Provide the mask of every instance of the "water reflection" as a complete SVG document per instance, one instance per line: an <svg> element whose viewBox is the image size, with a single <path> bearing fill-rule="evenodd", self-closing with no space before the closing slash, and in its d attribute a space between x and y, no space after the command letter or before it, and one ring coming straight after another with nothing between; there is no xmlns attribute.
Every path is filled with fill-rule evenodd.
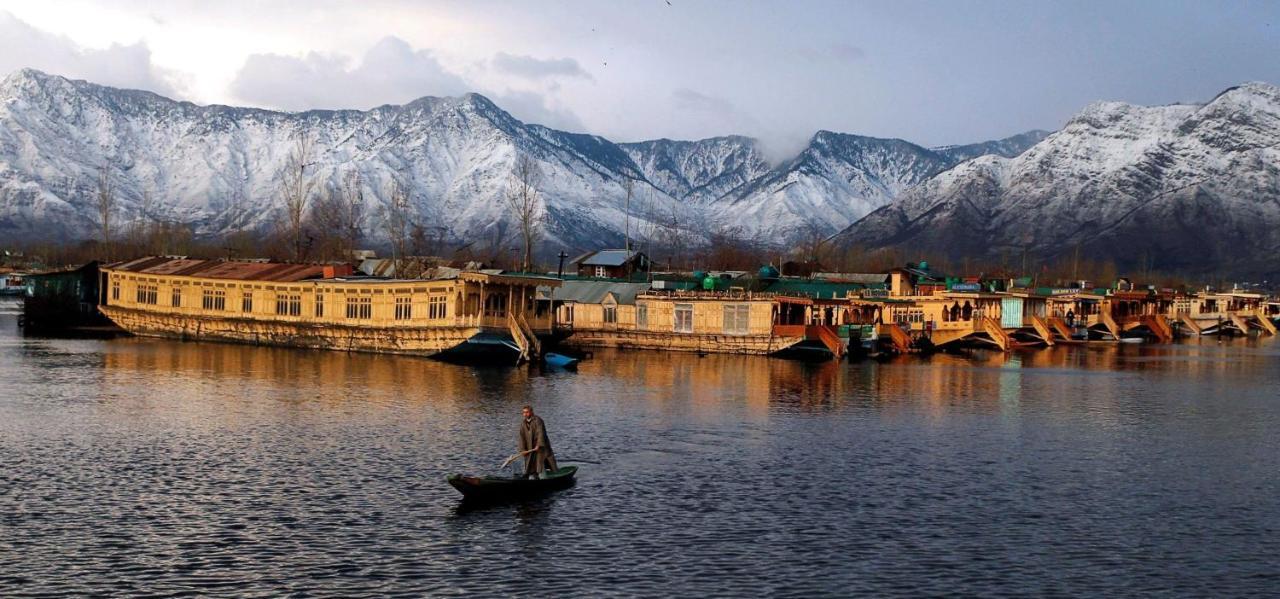
<svg viewBox="0 0 1280 599"><path fill-rule="evenodd" d="M886 362L808 364L751 357L601 351L573 372L461 367L422 359L140 339L84 340L22 338L0 305L0 581L6 596L159 593L237 596L295 594L659 595L676 588L689 595L820 594L989 594L1016 589L1025 594L1265 594L1280 551L1277 472L1280 358L1273 340L1193 340L1169 346L1096 345L903 357ZM537 502L469 510L442 478L449 472L491 473L514 448L519 406L537 405L562 460L584 460L577 486Z"/></svg>

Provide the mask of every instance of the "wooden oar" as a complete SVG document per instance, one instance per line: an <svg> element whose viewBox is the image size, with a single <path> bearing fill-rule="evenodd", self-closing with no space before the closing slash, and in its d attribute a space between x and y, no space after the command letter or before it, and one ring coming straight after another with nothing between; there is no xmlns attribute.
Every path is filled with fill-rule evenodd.
<svg viewBox="0 0 1280 599"><path fill-rule="evenodd" d="M500 469L508 466L512 462L527 455L536 451L536 447L535 449L528 450L523 452L518 452L514 454L508 458L501 464Z"/></svg>

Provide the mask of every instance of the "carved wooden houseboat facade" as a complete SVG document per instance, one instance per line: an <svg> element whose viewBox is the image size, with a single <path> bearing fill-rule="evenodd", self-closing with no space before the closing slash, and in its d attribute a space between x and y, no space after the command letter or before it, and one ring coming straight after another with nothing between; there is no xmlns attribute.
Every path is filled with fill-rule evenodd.
<svg viewBox="0 0 1280 599"><path fill-rule="evenodd" d="M104 290L102 312L121 327L137 335L353 351L410 354L443 358L517 360L538 354L541 342L553 333L550 303L535 300L536 286L558 286L558 279L505 275L495 272L445 271L430 279L392 280L349 277L349 268L321 265L195 260L159 257L138 259L103 268Z"/></svg>

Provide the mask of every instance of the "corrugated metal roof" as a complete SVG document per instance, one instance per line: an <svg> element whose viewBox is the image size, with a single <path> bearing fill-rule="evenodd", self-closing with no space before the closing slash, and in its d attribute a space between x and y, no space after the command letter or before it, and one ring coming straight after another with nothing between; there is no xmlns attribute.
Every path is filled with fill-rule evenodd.
<svg viewBox="0 0 1280 599"><path fill-rule="evenodd" d="M639 253L633 250L614 249L616 250L600 250L582 260L578 261L579 264L589 266L621 266Z"/></svg>
<svg viewBox="0 0 1280 599"><path fill-rule="evenodd" d="M368 258L361 261L357 271L367 275L385 277L392 277L396 276L395 260L384 258Z"/></svg>
<svg viewBox="0 0 1280 599"><path fill-rule="evenodd" d="M551 298L558 301L598 304L603 301L608 294L612 293L620 305L634 305L636 296L650 289L648 283L628 283L604 281L576 280L568 280L563 282L561 286L552 291Z"/></svg>
<svg viewBox="0 0 1280 599"><path fill-rule="evenodd" d="M113 265L108 268L145 274L185 276L206 278L290 282L324 276L325 266L314 264L300 264L261 262L246 262L160 257L148 257Z"/></svg>

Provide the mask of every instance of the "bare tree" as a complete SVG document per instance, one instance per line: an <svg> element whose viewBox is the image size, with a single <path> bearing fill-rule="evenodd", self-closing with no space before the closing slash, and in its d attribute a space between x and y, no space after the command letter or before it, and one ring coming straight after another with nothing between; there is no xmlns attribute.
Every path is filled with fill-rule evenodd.
<svg viewBox="0 0 1280 599"><path fill-rule="evenodd" d="M130 226L129 236L131 248L150 254L161 254L165 253L158 243L159 231L159 220L156 216L156 203L153 195L149 189L144 189L136 210L136 214Z"/></svg>
<svg viewBox="0 0 1280 599"><path fill-rule="evenodd" d="M544 210L539 193L536 188L540 182L541 174L536 162L528 156L520 155L513 168L512 177L506 198L509 208L514 216L523 240L523 257L520 267L522 271L528 271L532 268L533 246L539 235L539 226L543 218Z"/></svg>
<svg viewBox="0 0 1280 599"><path fill-rule="evenodd" d="M467 253L474 259L494 266L505 263L506 258L503 254L507 251L509 240L509 223L505 220L499 220L486 227L476 235L480 239L471 243Z"/></svg>
<svg viewBox="0 0 1280 599"><path fill-rule="evenodd" d="M109 177L106 166L99 169L97 184L96 203L99 219L100 233L109 258L111 258L112 234L112 221L117 202L113 185Z"/></svg>
<svg viewBox="0 0 1280 599"><path fill-rule="evenodd" d="M317 237L320 255L327 260L349 260L363 237L364 201L363 191L358 172L350 171L344 177L340 185L328 187L318 196L310 215L310 221Z"/></svg>
<svg viewBox="0 0 1280 599"><path fill-rule="evenodd" d="M625 193L625 202L624 206L625 214L624 237L624 245L623 249L627 251L631 250L631 204L634 188L634 182L631 178L624 179L623 186Z"/></svg>
<svg viewBox="0 0 1280 599"><path fill-rule="evenodd" d="M796 258L801 262L814 266L826 264L832 256L830 245L832 238L823 224L814 219L803 224L796 236L798 242L793 251Z"/></svg>
<svg viewBox="0 0 1280 599"><path fill-rule="evenodd" d="M301 135L296 138L295 143L288 156L281 177L281 195L284 212L283 232L290 245L294 260L301 261L304 255L304 218L306 206L315 183L306 172L313 159L313 141L309 136Z"/></svg>
<svg viewBox="0 0 1280 599"><path fill-rule="evenodd" d="M398 277L406 277L405 268L407 261L409 248L412 241L411 236L413 225L411 217L410 197L406 188L397 181L393 180L389 185L387 191L387 203L383 208L381 221L385 233L391 246L393 265Z"/></svg>
<svg viewBox="0 0 1280 599"><path fill-rule="evenodd" d="M670 213L664 223L663 240L668 252L668 268L684 265L685 257L684 253L689 245L685 229L689 226L689 220L684 213L682 206L678 202L672 204Z"/></svg>

